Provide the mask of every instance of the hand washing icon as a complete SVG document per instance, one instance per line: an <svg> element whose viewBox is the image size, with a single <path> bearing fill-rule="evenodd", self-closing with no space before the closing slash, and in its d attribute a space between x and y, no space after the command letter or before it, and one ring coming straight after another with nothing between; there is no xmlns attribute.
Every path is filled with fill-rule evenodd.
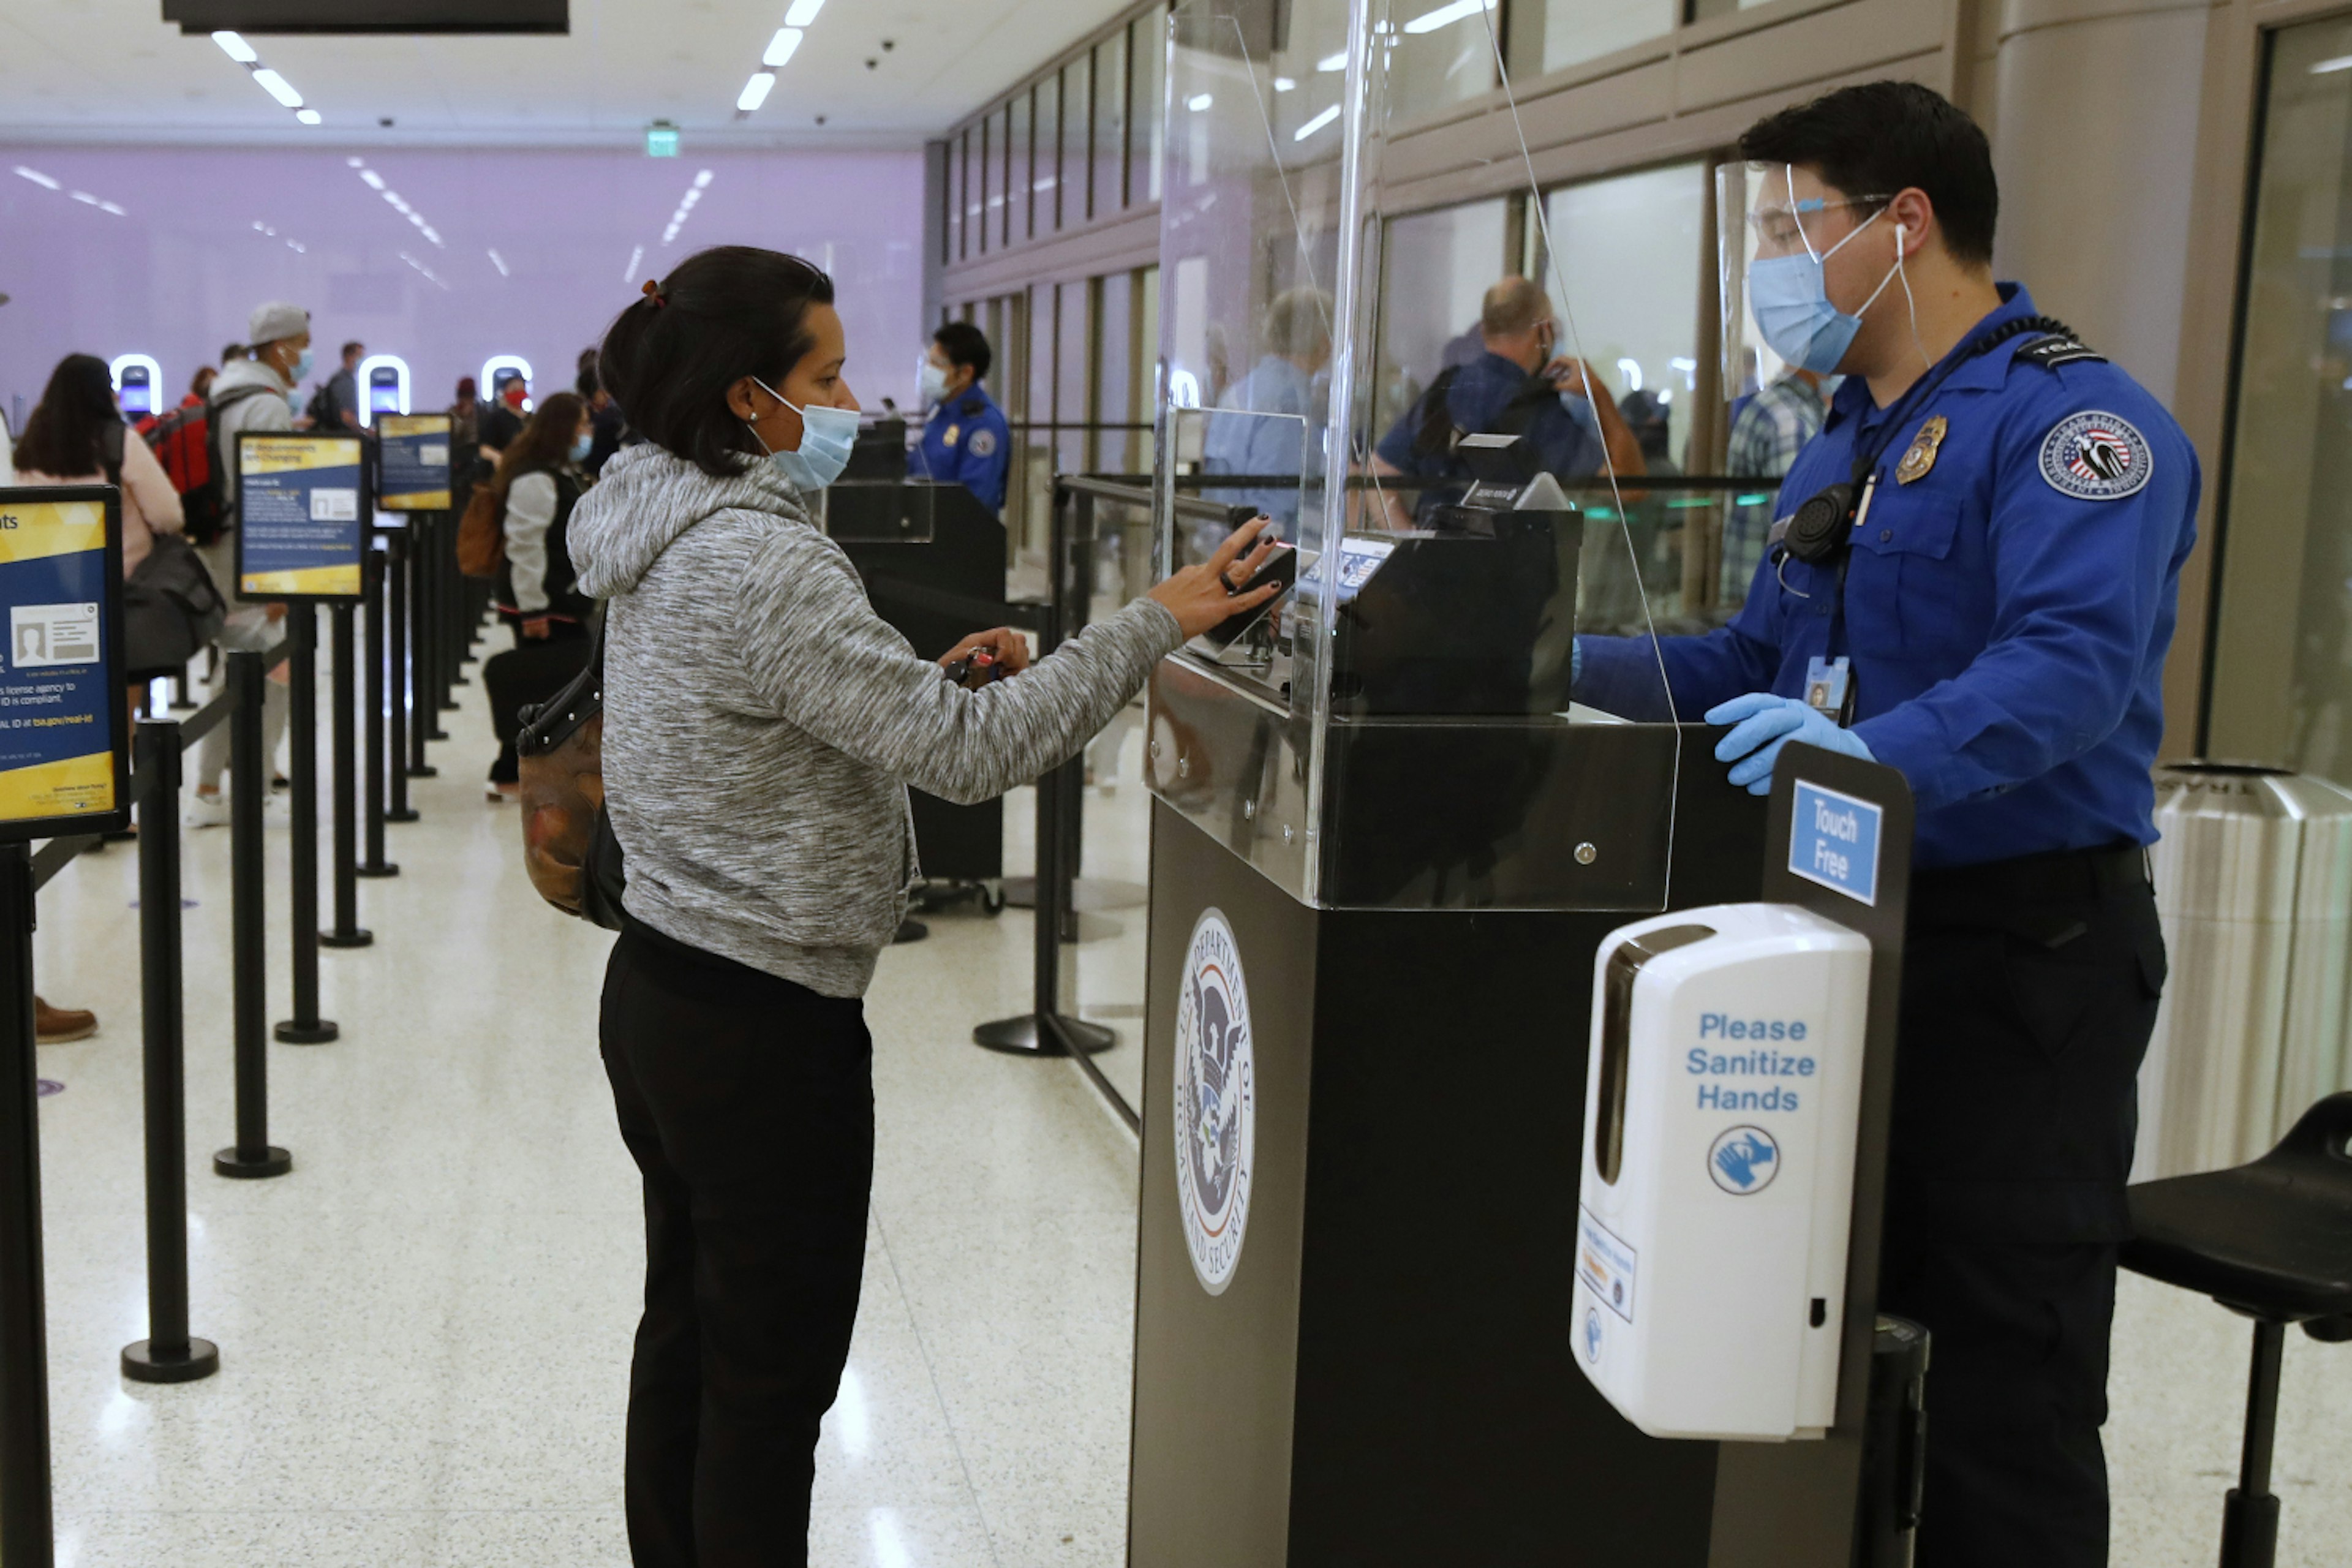
<svg viewBox="0 0 2352 1568"><path fill-rule="evenodd" d="M1708 1151L1708 1171L1717 1186L1735 1195L1749 1195L1765 1188L1777 1174L1780 1164L1778 1144L1769 1133L1754 1126L1737 1126L1719 1134Z"/></svg>

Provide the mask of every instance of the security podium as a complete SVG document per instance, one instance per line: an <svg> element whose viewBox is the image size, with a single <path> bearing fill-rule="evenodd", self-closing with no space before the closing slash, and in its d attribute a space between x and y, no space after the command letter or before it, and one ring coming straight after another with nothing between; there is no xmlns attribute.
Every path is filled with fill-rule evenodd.
<svg viewBox="0 0 2352 1568"><path fill-rule="evenodd" d="M1589 709L1574 691L1578 637L1648 637L1675 563L1628 540L1622 500L1576 507L1524 440L1455 441L1453 488L1424 505L1392 468L1368 460L1401 412L1386 355L1409 329L1442 342L1461 322L1382 321L1384 102L1421 36L1402 27L1427 5L1191 0L1172 15L1159 320L1169 399L1156 447L1160 568L1172 571L1217 542L1176 515L1180 489L1259 507L1299 550L1297 588L1256 621L1225 626L1163 660L1150 683L1147 773L1153 805L1129 1556L1133 1568L1637 1563L1645 1568L1841 1568L1857 1557L1886 1086L1866 1096L1854 1255L1838 1423L1822 1440L1776 1445L1654 1440L1626 1423L1579 1372L1571 1306L1591 976L1601 938L1644 914L1760 896L1768 804L1727 784L1709 731L1677 715L1664 681ZM1447 58L1487 24L1471 9Z"/></svg>
<svg viewBox="0 0 2352 1568"><path fill-rule="evenodd" d="M877 613L909 639L919 656L930 658L943 655L966 635L1021 620L1005 600L1007 548L1004 526L970 490L959 484L907 479L904 422L887 421L862 433L850 472L826 491L824 526L857 568ZM919 854L926 878L960 883L992 881L1003 876L1003 805L1001 798L963 805L916 790L910 793ZM895 446L895 474L888 458Z"/></svg>

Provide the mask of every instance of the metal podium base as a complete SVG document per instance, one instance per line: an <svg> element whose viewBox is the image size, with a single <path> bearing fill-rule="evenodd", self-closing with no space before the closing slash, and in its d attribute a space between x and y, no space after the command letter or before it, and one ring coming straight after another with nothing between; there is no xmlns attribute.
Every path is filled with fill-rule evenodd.
<svg viewBox="0 0 2352 1568"><path fill-rule="evenodd" d="M1037 1016L1032 1014L982 1025L973 1029L974 1043L985 1048L1005 1054L1058 1058L1069 1054L1060 1037L1049 1037L1041 1042ZM1080 1051L1090 1055L1108 1050L1116 1044L1117 1037L1112 1030L1065 1016L1058 1019L1059 1033Z"/></svg>
<svg viewBox="0 0 2352 1568"><path fill-rule="evenodd" d="M121 1352L121 1372L130 1380L151 1384L176 1384L199 1380L218 1371L219 1362L216 1345L205 1340L191 1336L184 1352L159 1356L153 1350L152 1341L137 1341Z"/></svg>
<svg viewBox="0 0 2352 1568"><path fill-rule="evenodd" d="M1148 890L1143 884L1113 879L1079 877L1072 882L1071 908L1083 913L1142 907L1148 903ZM1011 908L1034 909L1035 901L1035 878L1019 875L1003 879L1003 904Z"/></svg>
<svg viewBox="0 0 2352 1568"><path fill-rule="evenodd" d="M216 1174L236 1179L259 1179L281 1175L292 1170L292 1161L289 1152L271 1145L259 1159L247 1160L234 1147L224 1149L215 1153L214 1164Z"/></svg>

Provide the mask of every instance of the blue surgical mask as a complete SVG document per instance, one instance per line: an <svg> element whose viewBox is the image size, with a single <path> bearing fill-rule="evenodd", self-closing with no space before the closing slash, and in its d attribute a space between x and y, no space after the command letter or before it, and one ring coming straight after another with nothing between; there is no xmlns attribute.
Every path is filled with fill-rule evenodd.
<svg viewBox="0 0 2352 1568"><path fill-rule="evenodd" d="M1857 313L1839 312L1826 293L1824 262L1883 216L1883 208L1818 258L1807 252L1755 259L1748 268L1748 283L1750 310L1767 343L1786 362L1824 375L1833 374L1861 326L1861 317L1902 270L1902 226L1897 225L1897 259Z"/></svg>
<svg viewBox="0 0 2352 1568"><path fill-rule="evenodd" d="M947 395L947 370L927 358L921 362L919 372L919 388L921 398L927 405L937 405L944 402Z"/></svg>
<svg viewBox="0 0 2352 1568"><path fill-rule="evenodd" d="M593 448L593 433L577 436L570 449L569 455L572 463L583 463L587 459Z"/></svg>
<svg viewBox="0 0 2352 1568"><path fill-rule="evenodd" d="M290 373L290 378L298 386L309 377L314 366L314 354L312 349L305 348L299 352Z"/></svg>
<svg viewBox="0 0 2352 1568"><path fill-rule="evenodd" d="M857 411L825 405L797 405L753 377L755 384L802 416L803 433L798 449L786 451L769 450L755 428L750 427L778 472L796 489L808 493L827 489L845 468L854 447L859 422Z"/></svg>

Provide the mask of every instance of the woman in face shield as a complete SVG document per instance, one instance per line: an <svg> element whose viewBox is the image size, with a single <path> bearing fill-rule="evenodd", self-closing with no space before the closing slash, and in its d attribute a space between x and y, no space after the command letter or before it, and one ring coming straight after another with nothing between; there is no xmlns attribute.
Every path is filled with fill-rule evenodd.
<svg viewBox="0 0 2352 1568"><path fill-rule="evenodd" d="M1269 552L1244 526L1218 552L1030 667L1025 642L1006 627L975 635L933 663L875 614L845 554L814 524L810 506L845 467L858 426L845 330L825 273L787 254L732 246L695 255L620 314L603 343L600 373L646 440L618 454L572 515L568 539L582 591L606 603L603 759L607 810L627 862L626 925L610 959L600 1033L624 1137L644 1174L649 1267L627 1420L627 1508L635 1563L801 1562L814 1446L844 1365L859 1292L873 1154L870 1045L860 1002L917 874L907 786L961 803L988 798L1066 760L1133 697L1156 662L1189 637L1272 595L1227 592ZM961 685L941 668L985 653L1003 679Z"/></svg>

